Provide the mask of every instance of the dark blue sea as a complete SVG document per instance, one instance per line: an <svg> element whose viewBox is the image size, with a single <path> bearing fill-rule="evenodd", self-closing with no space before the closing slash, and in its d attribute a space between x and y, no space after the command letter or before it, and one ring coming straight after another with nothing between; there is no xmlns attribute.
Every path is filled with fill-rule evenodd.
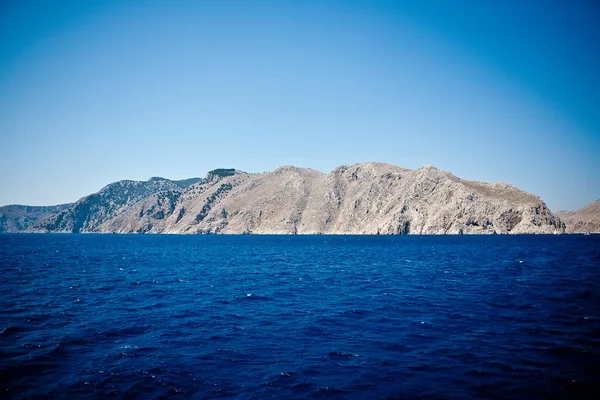
<svg viewBox="0 0 600 400"><path fill-rule="evenodd" d="M328 398L351 399L493 399L600 398L600 236L204 236L0 234L0 399L39 399L119 398L128 399L275 399Z"/></svg>

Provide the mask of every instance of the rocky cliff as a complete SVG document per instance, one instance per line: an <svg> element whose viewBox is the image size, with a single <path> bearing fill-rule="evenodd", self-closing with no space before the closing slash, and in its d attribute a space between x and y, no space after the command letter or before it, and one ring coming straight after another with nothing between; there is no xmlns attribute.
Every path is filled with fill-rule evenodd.
<svg viewBox="0 0 600 400"><path fill-rule="evenodd" d="M600 233L600 199L576 211L562 211L555 213L566 223L566 231L569 233Z"/></svg>
<svg viewBox="0 0 600 400"><path fill-rule="evenodd" d="M206 178L182 187L173 187L169 180L156 181L161 184L148 190L140 188L149 182L119 182L79 201L49 220L29 230L36 231L142 233L264 233L293 234L444 234L551 233L564 232L565 226L539 198L505 183L486 183L463 180L447 172L428 165L414 171L383 163L363 163L339 167L326 174L314 170L286 166L267 173L251 174L231 169L213 170Z"/></svg>

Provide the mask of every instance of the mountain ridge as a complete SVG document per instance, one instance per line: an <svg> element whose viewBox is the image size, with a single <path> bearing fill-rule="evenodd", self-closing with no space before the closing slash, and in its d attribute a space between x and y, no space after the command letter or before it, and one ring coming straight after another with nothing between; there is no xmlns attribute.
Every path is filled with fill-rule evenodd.
<svg viewBox="0 0 600 400"><path fill-rule="evenodd" d="M492 183L464 180L429 164L413 170L385 163L368 162L338 166L328 173L287 165L265 173L249 173L231 168L220 168L208 172L205 178L177 181L156 177L146 181L119 181L108 185L96 193L86 196L56 213L27 227L25 232L166 233L209 234L216 233L241 234L245 233L274 234L447 234L562 233L566 228L563 222L551 212L539 197L503 182Z"/></svg>

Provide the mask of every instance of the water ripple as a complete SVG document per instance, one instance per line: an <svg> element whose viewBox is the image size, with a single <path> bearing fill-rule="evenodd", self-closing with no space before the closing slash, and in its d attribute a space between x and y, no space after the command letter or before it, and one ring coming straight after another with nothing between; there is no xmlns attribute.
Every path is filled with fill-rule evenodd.
<svg viewBox="0 0 600 400"><path fill-rule="evenodd" d="M325 236L176 236L94 235L0 235L0 391L8 398L317 398L423 398L427 399L534 398L600 399L600 236L397 237Z"/></svg>

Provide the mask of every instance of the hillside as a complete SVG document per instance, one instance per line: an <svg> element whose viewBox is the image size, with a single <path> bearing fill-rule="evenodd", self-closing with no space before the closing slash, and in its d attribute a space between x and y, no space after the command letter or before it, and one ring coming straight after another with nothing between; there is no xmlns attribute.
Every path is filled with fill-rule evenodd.
<svg viewBox="0 0 600 400"><path fill-rule="evenodd" d="M363 163L347 166L341 166L326 174L314 170L287 166L265 173L251 174L231 169L214 170L204 178L182 188L167 180L141 182L123 181L108 186L96 194L86 197L30 231L53 232L180 233L360 234L440 234L555 233L564 231L564 225L539 198L505 183L486 183L463 180L447 172L428 165L414 171L383 163Z"/></svg>
<svg viewBox="0 0 600 400"><path fill-rule="evenodd" d="M177 199L184 189L200 180L199 177L182 181L173 181L163 178L155 177L145 182L124 180L110 184L98 192L85 197L54 215L34 225L29 231L64 232L95 232L95 227L131 209L136 203L157 193L162 193L173 202Z"/></svg>
<svg viewBox="0 0 600 400"><path fill-rule="evenodd" d="M24 231L29 229L43 221L57 214L71 206L73 204L62 204L64 205L48 206L37 206L15 205L9 205L0 207L0 232L12 233Z"/></svg>
<svg viewBox="0 0 600 400"><path fill-rule="evenodd" d="M566 223L566 231L569 233L600 233L600 199L576 211L562 211L555 213Z"/></svg>

